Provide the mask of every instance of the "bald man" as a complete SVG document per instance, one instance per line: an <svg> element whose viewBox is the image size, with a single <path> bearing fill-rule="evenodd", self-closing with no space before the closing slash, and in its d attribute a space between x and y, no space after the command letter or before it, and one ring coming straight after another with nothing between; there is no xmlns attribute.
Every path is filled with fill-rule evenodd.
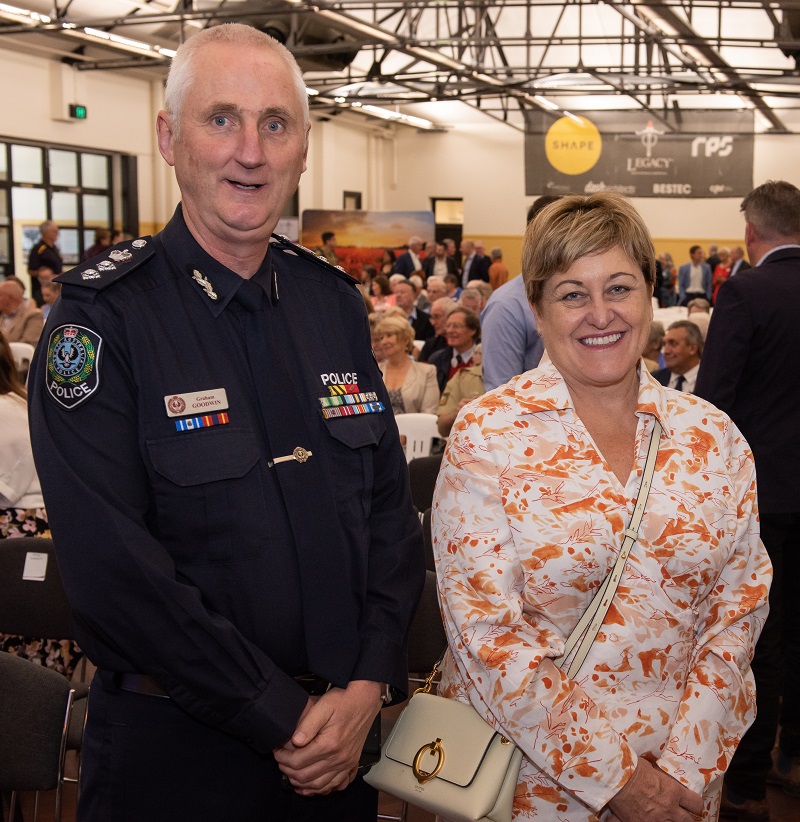
<svg viewBox="0 0 800 822"><path fill-rule="evenodd" d="M11 280L0 282L0 329L6 337L9 342L24 342L36 346L44 325L44 318L42 312L33 301L26 301L23 288L18 282Z"/></svg>

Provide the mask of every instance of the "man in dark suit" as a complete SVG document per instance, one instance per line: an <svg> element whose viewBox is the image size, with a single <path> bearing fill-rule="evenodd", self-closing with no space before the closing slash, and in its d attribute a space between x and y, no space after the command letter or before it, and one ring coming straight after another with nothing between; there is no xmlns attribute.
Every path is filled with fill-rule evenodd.
<svg viewBox="0 0 800 822"><path fill-rule="evenodd" d="M688 320L680 320L670 325L664 338L663 351L666 367L652 373L662 385L693 394L703 349L703 338L699 326Z"/></svg>
<svg viewBox="0 0 800 822"><path fill-rule="evenodd" d="M402 254L398 256L393 268L393 272L408 277L415 272L423 269L423 264L420 255L424 247L424 242L419 236L412 236L408 242L408 249Z"/></svg>
<svg viewBox="0 0 800 822"><path fill-rule="evenodd" d="M741 246L734 246L731 250L730 254L731 266L729 277L731 277L752 267L744 257L744 252Z"/></svg>
<svg viewBox="0 0 800 822"><path fill-rule="evenodd" d="M456 263L453 257L447 255L446 248L443 243L436 243L434 253L427 256L423 262L423 269L427 279L434 275L443 278L448 274L457 274L457 268Z"/></svg>
<svg viewBox="0 0 800 822"><path fill-rule="evenodd" d="M731 416L753 450L757 472L761 538L773 563L774 576L770 597L770 612L755 651L752 668L755 679L758 711L755 723L744 736L726 774L722 810L741 820L769 820L765 782L776 782L795 795L800 789L800 601L795 584L800 575L800 450L800 382L793 377L796 355L797 319L800 314L800 190L788 183L770 181L753 190L740 206L746 219L745 244L755 267L723 282L711 320L695 393L707 399ZM779 757L771 771L771 753L780 723Z"/></svg>
<svg viewBox="0 0 800 822"><path fill-rule="evenodd" d="M484 254L479 254L476 248L476 243L469 240L464 240L461 244L461 251L463 259L462 278L461 286L465 287L470 280L482 280L489 283L489 268L491 264L491 259Z"/></svg>
<svg viewBox="0 0 800 822"><path fill-rule="evenodd" d="M413 285L408 281L400 281L395 286L396 305L405 312L415 332L415 339L424 341L433 337L436 333L428 315L416 307L415 303L417 295Z"/></svg>

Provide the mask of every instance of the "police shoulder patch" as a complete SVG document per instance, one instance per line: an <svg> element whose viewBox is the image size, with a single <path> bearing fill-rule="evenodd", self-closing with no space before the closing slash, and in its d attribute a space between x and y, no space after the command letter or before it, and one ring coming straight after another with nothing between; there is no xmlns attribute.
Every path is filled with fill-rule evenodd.
<svg viewBox="0 0 800 822"><path fill-rule="evenodd" d="M52 331L49 340L46 359L47 371L46 385L48 393L55 402L68 410L73 409L88 399L98 389L100 380L99 367L99 356L102 343L102 338L92 330L80 325L69 324L59 326Z"/></svg>
<svg viewBox="0 0 800 822"><path fill-rule="evenodd" d="M122 242L102 253L58 276L55 280L67 286L78 286L95 291L101 291L126 276L155 254L150 236L134 240Z"/></svg>

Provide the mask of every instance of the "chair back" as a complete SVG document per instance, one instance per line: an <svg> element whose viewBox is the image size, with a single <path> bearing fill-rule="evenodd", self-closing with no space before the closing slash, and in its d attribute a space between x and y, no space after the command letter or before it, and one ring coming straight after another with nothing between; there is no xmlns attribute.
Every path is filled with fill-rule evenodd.
<svg viewBox="0 0 800 822"><path fill-rule="evenodd" d="M63 766L66 727L71 707L73 692L69 682L60 674L36 663L0 651L0 779L0 791L31 790L50 790L58 787Z"/></svg>
<svg viewBox="0 0 800 822"><path fill-rule="evenodd" d="M413 458L408 465L412 501L417 510L422 512L431 507L436 482L442 463L443 453L429 456Z"/></svg>
<svg viewBox="0 0 800 822"><path fill-rule="evenodd" d="M74 638L74 630L71 623L71 610L64 591L51 538L39 537L8 538L0 543L0 633L37 637L68 639Z"/></svg>
<svg viewBox="0 0 800 822"><path fill-rule="evenodd" d="M426 578L422 594L410 628L408 644L408 667L410 672L424 674L429 673L446 648L447 642L438 601L436 574L431 571L426 571Z"/></svg>
<svg viewBox="0 0 800 822"><path fill-rule="evenodd" d="M437 415L422 413L408 413L406 414L399 414L395 417L400 435L406 438L405 450L407 462L415 458L429 456L431 451L434 439L439 437L437 422Z"/></svg>
<svg viewBox="0 0 800 822"><path fill-rule="evenodd" d="M16 370L22 374L27 374L35 349L31 344L23 342L8 342L14 359Z"/></svg>

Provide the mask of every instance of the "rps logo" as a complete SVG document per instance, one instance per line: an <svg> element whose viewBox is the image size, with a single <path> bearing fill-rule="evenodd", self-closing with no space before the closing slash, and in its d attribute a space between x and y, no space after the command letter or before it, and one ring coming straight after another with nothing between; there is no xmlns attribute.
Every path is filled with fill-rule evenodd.
<svg viewBox="0 0 800 822"><path fill-rule="evenodd" d="M701 136L696 138L692 141L691 148L691 157L697 157L702 156L709 158L713 156L726 157L732 154L734 140L733 136Z"/></svg>

